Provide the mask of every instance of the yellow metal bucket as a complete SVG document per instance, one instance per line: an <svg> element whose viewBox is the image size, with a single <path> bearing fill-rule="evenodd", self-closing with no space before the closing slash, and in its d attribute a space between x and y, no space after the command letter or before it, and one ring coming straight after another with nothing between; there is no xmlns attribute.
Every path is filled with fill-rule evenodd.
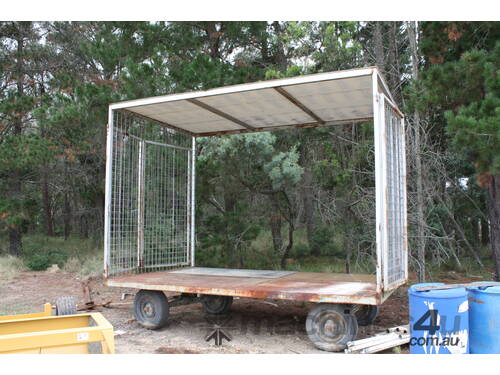
<svg viewBox="0 0 500 375"><path fill-rule="evenodd" d="M0 317L0 353L18 353L41 354L51 353L58 354L87 354L100 353L115 354L113 326L99 313L90 313L61 316L51 316L51 304L44 304L44 312L29 314L5 316Z"/></svg>

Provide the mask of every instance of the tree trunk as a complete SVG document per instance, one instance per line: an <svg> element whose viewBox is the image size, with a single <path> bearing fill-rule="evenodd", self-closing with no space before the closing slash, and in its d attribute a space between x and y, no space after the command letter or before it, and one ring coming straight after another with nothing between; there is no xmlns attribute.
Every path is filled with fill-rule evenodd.
<svg viewBox="0 0 500 375"><path fill-rule="evenodd" d="M282 269L286 269L286 261L293 246L295 226L295 221L297 217L296 212L289 197L286 192L282 191L283 197L285 199L287 206L286 212L283 212L283 215L288 224L288 244L284 249L282 253L281 260L280 264Z"/></svg>
<svg viewBox="0 0 500 375"><path fill-rule="evenodd" d="M67 191L64 195L63 211L64 223L64 238L66 241L69 237L71 233L71 221L72 223L71 207L69 198L69 194Z"/></svg>
<svg viewBox="0 0 500 375"><path fill-rule="evenodd" d="M86 239L90 238L89 237L89 227L88 218L86 214L85 213L80 215L80 221L79 219L80 225L80 237Z"/></svg>
<svg viewBox="0 0 500 375"><path fill-rule="evenodd" d="M489 228L488 221L481 217L480 222L481 244L481 245L486 246L490 243L489 236L490 229Z"/></svg>
<svg viewBox="0 0 500 375"><path fill-rule="evenodd" d="M471 254L478 263L480 267L484 268L484 266L481 260L479 255L476 250L470 243L467 238L467 237L463 231L462 227L460 225L456 220L452 211L446 204L442 198L438 195L437 197L439 202L440 202L447 213L450 220L453 224L454 225L456 230L462 238L463 241L469 250Z"/></svg>
<svg viewBox="0 0 500 375"><path fill-rule="evenodd" d="M283 252L281 259L281 263L280 264L282 269L286 269L286 260L293 245L294 236L294 232L295 228L292 220L290 223L289 221L288 239L288 243L286 247Z"/></svg>
<svg viewBox="0 0 500 375"><path fill-rule="evenodd" d="M22 253L22 234L19 228L14 227L10 227L8 230L9 238L9 254L16 257L20 256Z"/></svg>
<svg viewBox="0 0 500 375"><path fill-rule="evenodd" d="M492 175L490 186L488 188L488 213L490 224L490 240L493 258L495 263L495 280L500 282L500 175Z"/></svg>
<svg viewBox="0 0 500 375"><path fill-rule="evenodd" d="M417 273L419 282L425 282L425 238L424 231L425 225L424 210L423 179L421 155L420 126L420 113L417 109L414 113L413 130L413 156L415 160L416 190L416 209L417 213L416 232L416 248L418 267ZM407 29L410 43L412 67L412 77L414 81L418 80L418 66L419 58L417 40L417 22L409 22Z"/></svg>
<svg viewBox="0 0 500 375"><path fill-rule="evenodd" d="M41 167L42 202L46 232L47 236L52 237L54 236L53 221L53 216L51 208L51 193L50 195L48 180L49 168L45 167ZM45 105L44 100L45 91L44 82L44 76L41 72L41 83L39 84L40 90L40 106ZM41 137L47 137L46 130L44 126L40 126Z"/></svg>
<svg viewBox="0 0 500 375"><path fill-rule="evenodd" d="M24 44L23 28L24 23L20 23L18 34L16 40L17 46L16 67L17 93L20 99L24 94L24 81L25 77L23 64ZM12 256L19 256L22 252L22 232L19 225L14 225L9 228L9 251ZM21 199L22 186L21 181L21 174L19 170L13 170L11 176L10 190L8 194L11 199ZM14 120L13 135L17 136L22 134L23 116L20 112L16 116Z"/></svg>
<svg viewBox="0 0 500 375"><path fill-rule="evenodd" d="M302 186L301 190L303 206L302 222L305 223L306 229L306 235L309 248L312 249L312 245L314 230L314 213L313 190L313 174L311 170L311 154L309 150L311 146L305 139L302 152L301 153L301 164L304 168L304 171L302 179ZM316 256L320 254L312 254Z"/></svg>
<svg viewBox="0 0 500 375"><path fill-rule="evenodd" d="M287 58L285 54L282 36L283 31L279 21L275 21L271 24L276 34L277 39L276 44L276 52L274 55L274 61L280 71L285 72L287 68Z"/></svg>
<svg viewBox="0 0 500 375"><path fill-rule="evenodd" d="M230 222L234 221L234 218L237 206L237 194L234 190L234 185L231 184L231 181L227 181L223 188L224 190L223 197L224 195L224 214L225 222L228 227L233 226L235 225ZM234 232L230 229L225 231L224 236L225 247L229 254L229 265L232 267L236 267L239 261L238 250L237 245L236 247L235 242L231 237L231 233Z"/></svg>
<svg viewBox="0 0 500 375"><path fill-rule="evenodd" d="M214 60L221 58L220 51L220 37L222 30L218 32L217 29L217 25L220 22L207 22L205 32L206 32L209 46L209 53L210 57Z"/></svg>
<svg viewBox="0 0 500 375"><path fill-rule="evenodd" d="M375 62L378 68L382 71L384 71L384 61L385 61L383 41L382 31L383 23L378 21L374 23L374 44Z"/></svg>
<svg viewBox="0 0 500 375"><path fill-rule="evenodd" d="M45 219L46 229L47 236L54 237L53 222L53 217L51 207L51 202L50 204L51 199L49 190L48 181L47 171L45 169L42 173L42 201Z"/></svg>
<svg viewBox="0 0 500 375"><path fill-rule="evenodd" d="M283 225L281 213L279 209L278 202L275 200L277 199L273 194L268 198L270 198L272 210L271 211L271 215L269 219L270 227L272 236L273 246L274 250L276 254L280 254L283 248L282 229L282 223Z"/></svg>

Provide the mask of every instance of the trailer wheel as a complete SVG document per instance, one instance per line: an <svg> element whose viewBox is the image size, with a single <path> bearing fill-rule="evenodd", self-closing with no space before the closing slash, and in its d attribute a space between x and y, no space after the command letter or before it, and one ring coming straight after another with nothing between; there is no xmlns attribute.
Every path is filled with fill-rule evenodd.
<svg viewBox="0 0 500 375"><path fill-rule="evenodd" d="M71 315L77 314L77 310L75 300L73 296L61 296L56 298L55 305L56 307L55 312L56 316Z"/></svg>
<svg viewBox="0 0 500 375"><path fill-rule="evenodd" d="M135 295L134 304L134 314L138 323L148 329L158 329L165 326L169 317L169 306L168 301L164 293L160 291L145 290L141 290Z"/></svg>
<svg viewBox="0 0 500 375"><path fill-rule="evenodd" d="M203 307L206 313L211 314L223 314L229 311L233 301L233 297L229 296L204 295L203 295L202 294L201 299Z"/></svg>
<svg viewBox="0 0 500 375"><path fill-rule="evenodd" d="M317 348L323 350L332 352L344 350L348 342L355 339L358 329L357 321L350 311L350 306L346 305L324 303L316 306L309 312L306 321L306 331L310 339Z"/></svg>
<svg viewBox="0 0 500 375"><path fill-rule="evenodd" d="M357 320L357 322L359 326L367 326L373 324L373 322L377 316L379 310L378 306L372 305L357 305L354 310L354 314Z"/></svg>

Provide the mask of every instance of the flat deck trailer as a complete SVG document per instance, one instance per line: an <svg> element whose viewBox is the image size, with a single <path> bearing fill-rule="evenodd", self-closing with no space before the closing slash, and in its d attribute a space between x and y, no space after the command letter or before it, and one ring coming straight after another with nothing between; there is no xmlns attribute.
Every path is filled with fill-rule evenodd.
<svg viewBox="0 0 500 375"><path fill-rule="evenodd" d="M114 277L108 279L106 283L110 286L184 293L267 299L288 300L323 303L362 304L379 305L382 301L382 296L377 293L375 275L281 271L230 269L194 267L175 270Z"/></svg>
<svg viewBox="0 0 500 375"><path fill-rule="evenodd" d="M121 102L110 105L107 142L104 265L108 286L139 289L134 301L134 312L138 322L147 328L155 329L165 326L170 306L201 301L207 313L219 314L228 312L234 297L304 301L318 303L307 316L306 330L313 343L320 349L334 351L345 350L346 343L355 339L359 324L368 324L375 318L377 307L395 290L407 281L408 271L405 140L404 117L394 101L381 74L376 67L301 76ZM373 122L376 223L376 273L369 275L356 274L210 268L195 267L195 180L196 138L211 137L285 129L353 124ZM163 292L180 292L180 297L169 301Z"/></svg>

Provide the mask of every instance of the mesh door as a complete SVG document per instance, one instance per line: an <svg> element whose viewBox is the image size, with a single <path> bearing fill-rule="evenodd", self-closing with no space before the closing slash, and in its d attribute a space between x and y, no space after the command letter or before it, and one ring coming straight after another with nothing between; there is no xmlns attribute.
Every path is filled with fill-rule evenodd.
<svg viewBox="0 0 500 375"><path fill-rule="evenodd" d="M407 264L406 192L404 132L403 118L395 111L386 98L383 102L383 115L385 154L383 159L384 179L383 211L384 215L383 221L383 249L382 262L384 291L391 290L406 281L407 275L406 263Z"/></svg>
<svg viewBox="0 0 500 375"><path fill-rule="evenodd" d="M139 261L139 267L149 268L168 267L189 264L190 219L190 185L189 177L190 171L190 150L178 149L154 143L145 142L144 195L144 210L143 257Z"/></svg>
<svg viewBox="0 0 500 375"><path fill-rule="evenodd" d="M112 182L107 190L107 207L106 214L108 222L106 240L106 275L110 276L123 273L132 273L158 270L190 265L191 261L193 219L191 207L192 203L192 159L191 137L176 133L152 122L143 120L132 115L118 112L114 114L113 128L110 134L112 138L108 144L108 155L111 159L108 163L107 177Z"/></svg>

